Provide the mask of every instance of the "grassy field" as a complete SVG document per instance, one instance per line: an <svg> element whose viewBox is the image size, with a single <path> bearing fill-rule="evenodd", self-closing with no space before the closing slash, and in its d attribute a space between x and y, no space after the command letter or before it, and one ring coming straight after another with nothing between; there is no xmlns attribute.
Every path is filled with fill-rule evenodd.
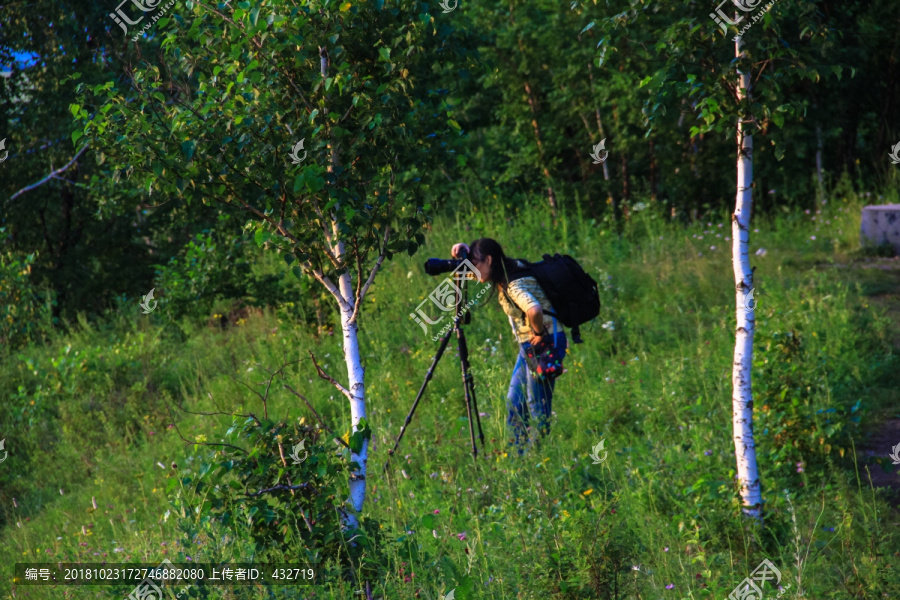
<svg viewBox="0 0 900 600"><path fill-rule="evenodd" d="M425 245L414 257L397 256L379 274L360 319L369 423L372 428L365 527L372 532L372 597L392 600L437 599L454 589L456 599L724 599L766 558L781 572L781 591L765 583L765 598L828 599L900 598L900 517L889 489L873 487L857 448L886 422L897 417L900 367L890 295L900 289L895 271L860 268L867 260L889 266L897 263L859 251L859 212L866 199L844 192L818 205L754 220L750 249L758 289L753 380L755 429L765 505L763 529L740 517L731 426L731 374L735 314L728 214L686 225L665 220L656 206L633 212L620 238L604 223L565 213L554 229L545 210L522 210L514 216L486 202L462 214L436 218ZM213 412L262 412L259 381L288 362L266 398L269 417L298 425L316 423L310 410L282 385L287 384L305 396L329 426L342 435L349 424L349 406L337 391L316 375L308 351L339 381L346 380L338 331L318 336L271 311L223 329L167 318L163 310L143 316L134 300L98 323L81 320L46 346L26 348L0 363L0 395L6 403L2 425L10 455L0 472L0 599L124 597L131 589L12 587L9 568L16 562L172 562L261 559L246 522L228 529L178 506L196 499L185 479L200 477L218 449L181 440L219 442L239 419ZM557 382L551 435L521 458L508 451L505 400L516 349L496 300L477 306L467 333L486 443L485 454L472 461L457 357L448 350L386 476L380 471L438 346L408 316L438 282L420 269L425 257L448 257L451 244L483 236L498 238L509 255L537 260L543 252L571 253L601 285L601 317L582 332L586 343L570 347L566 374ZM323 562L321 572L333 574L322 585L285 591L217 588L189 592L214 598L364 598L359 585L341 578ZM588 454L602 440L609 456L597 465ZM287 542L284 562L311 555ZM318 444L337 450L324 434Z"/></svg>

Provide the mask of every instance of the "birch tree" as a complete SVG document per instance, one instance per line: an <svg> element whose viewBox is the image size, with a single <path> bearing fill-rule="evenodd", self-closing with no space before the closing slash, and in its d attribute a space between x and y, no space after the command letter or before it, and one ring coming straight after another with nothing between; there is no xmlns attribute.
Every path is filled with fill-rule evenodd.
<svg viewBox="0 0 900 600"><path fill-rule="evenodd" d="M741 496L745 514L758 520L762 518L762 502L759 472L756 457L756 445L753 429L753 410L751 375L755 326L755 301L753 297L753 273L749 260L749 229L752 205L753 163L752 155L753 139L750 127L753 118L743 111L737 120L737 185L735 209L732 215L732 262L735 280L736 300L736 322L734 356L732 371L732 423L737 469L737 477L741 487ZM739 36L735 42L735 55L738 60L736 98L739 104L745 106L750 99L750 76L747 65L747 53L742 50L743 40Z"/></svg>
<svg viewBox="0 0 900 600"><path fill-rule="evenodd" d="M735 447L736 475L743 514L762 522L761 478L756 461L751 376L756 308L754 272L749 259L749 248L753 182L753 132L763 133L774 146L777 142L771 128L781 128L786 117L801 117L803 106L783 100L791 85L820 79L820 72L840 74L827 65L821 47L825 39L814 12L789 0L783 0L777 19L756 0L736 1L734 18L726 17L723 12L685 0L657 10L648 10L640 0L628 0L626 10L598 22L598 29L605 34L597 52L634 52L637 58L658 67L649 70L638 86L647 91L644 113L649 118L648 137L663 124L668 111L677 116L685 104L692 107L694 117L689 136L718 134L736 141L737 190L732 218L732 262L736 308L735 337L732 370L732 435ZM630 43L632 37L644 35L654 31L655 44ZM757 100L751 96L751 79L762 88ZM739 29L752 21L753 25L742 37L737 37ZM785 151L777 145L775 155L780 159ZM734 47L729 53L729 37Z"/></svg>
<svg viewBox="0 0 900 600"><path fill-rule="evenodd" d="M451 170L465 163L453 157L451 142L459 131L436 81L467 60L455 32L428 14L425 5L403 0L385 8L383 0L359 3L274 1L262 9L247 2L215 6L188 0L183 13L158 19L125 55L114 57L119 76L101 85L83 88L81 102L70 107L78 123L72 141L96 147L107 178L122 182L161 202L216 203L246 213L257 244L280 254L297 276L311 276L329 292L339 311L346 379L332 376L311 356L318 375L335 386L351 405L351 470L346 524L353 529L364 506L370 429L366 418L365 371L360 351L359 317L364 300L385 260L404 250L412 254L424 241L422 230L430 205L424 197L439 166Z"/></svg>

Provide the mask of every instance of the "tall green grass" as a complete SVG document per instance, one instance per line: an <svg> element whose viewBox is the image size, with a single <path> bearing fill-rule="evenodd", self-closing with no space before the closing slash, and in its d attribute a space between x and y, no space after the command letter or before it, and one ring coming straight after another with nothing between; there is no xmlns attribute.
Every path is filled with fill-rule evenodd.
<svg viewBox="0 0 900 600"><path fill-rule="evenodd" d="M384 536L382 576L374 584L374 598L437 598L455 588L457 598L524 599L560 598L717 599L727 596L766 557L781 571L787 599L898 598L896 514L883 490L873 490L856 464L854 447L896 398L900 362L890 342L891 321L870 306L850 271L814 269L814 264L852 261L857 256L860 198L842 189L814 213L779 213L751 224L751 263L757 267L757 328L753 375L758 459L766 507L764 529L740 518L731 427L731 375L735 313L728 215L684 225L669 220L659 206L633 210L620 238L605 221L586 219L575 207L561 214L555 227L543 205L519 209L485 200L436 219L416 257L399 256L386 264L367 298L360 322L369 421L373 428L365 513ZM10 399L1 413L11 459L0 466L1 564L44 560L160 561L221 556L249 559L248 531L227 532L207 523L185 537L168 502L167 484L195 472L210 451L179 439L167 406L177 403L196 413L259 411L262 373L292 362L269 390L269 417L314 423L311 413L281 386L286 382L309 398L328 425L343 435L351 417L344 397L315 375L308 351L338 380L345 380L339 333L322 336L270 314L224 332L141 314L136 306L123 306L100 326L82 322L47 345L29 347L4 363L0 394ZM451 244L484 236L498 238L509 255L538 261L543 253L570 253L601 283L601 317L583 330L584 344L571 346L553 401L554 420L549 437L521 458L509 450L505 402L516 351L506 319L494 300L477 306L466 329L487 448L476 461L471 456L458 360L452 348L444 355L386 476L380 471L437 348L408 316L438 283L420 269L424 257L448 257ZM191 414L174 409L179 432L191 441L220 441L232 422L231 416ZM360 586L336 579L298 593L301 598L356 598ZM58 598L60 590L19 587L15 598ZM595 465L588 454L603 439L608 457ZM85 597L105 588L67 590L67 597ZM0 597L13 598L6 581ZM9 489L19 490L14 509Z"/></svg>

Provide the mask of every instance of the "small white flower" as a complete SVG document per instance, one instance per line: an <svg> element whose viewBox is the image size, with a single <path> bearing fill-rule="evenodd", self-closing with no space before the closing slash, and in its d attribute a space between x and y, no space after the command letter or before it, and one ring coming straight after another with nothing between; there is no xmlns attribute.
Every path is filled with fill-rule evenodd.
<svg viewBox="0 0 900 600"><path fill-rule="evenodd" d="M614 322L612 321L608 321L602 325L603 328L609 330L614 330Z"/></svg>
<svg viewBox="0 0 900 600"><path fill-rule="evenodd" d="M710 246L710 250L716 250L716 246L714 245L712 246Z"/></svg>
<svg viewBox="0 0 900 600"><path fill-rule="evenodd" d="M414 276L414 275L413 271L409 271L407 274L407 278L410 279Z"/></svg>
<svg viewBox="0 0 900 600"><path fill-rule="evenodd" d="M764 256L768 253L767 252L764 248L759 248L756 252L755 254L759 256Z"/></svg>
<svg viewBox="0 0 900 600"><path fill-rule="evenodd" d="M815 235L811 235L813 236L810 236L811 241L812 240L816 240L816 236Z"/></svg>

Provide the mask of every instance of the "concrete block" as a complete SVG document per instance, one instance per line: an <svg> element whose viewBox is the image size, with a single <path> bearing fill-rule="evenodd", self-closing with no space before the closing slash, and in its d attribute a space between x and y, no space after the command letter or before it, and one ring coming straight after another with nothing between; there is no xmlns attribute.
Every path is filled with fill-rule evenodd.
<svg viewBox="0 0 900 600"><path fill-rule="evenodd" d="M886 244L892 244L896 254L900 254L900 204L866 206L862 209L860 239L861 246Z"/></svg>

